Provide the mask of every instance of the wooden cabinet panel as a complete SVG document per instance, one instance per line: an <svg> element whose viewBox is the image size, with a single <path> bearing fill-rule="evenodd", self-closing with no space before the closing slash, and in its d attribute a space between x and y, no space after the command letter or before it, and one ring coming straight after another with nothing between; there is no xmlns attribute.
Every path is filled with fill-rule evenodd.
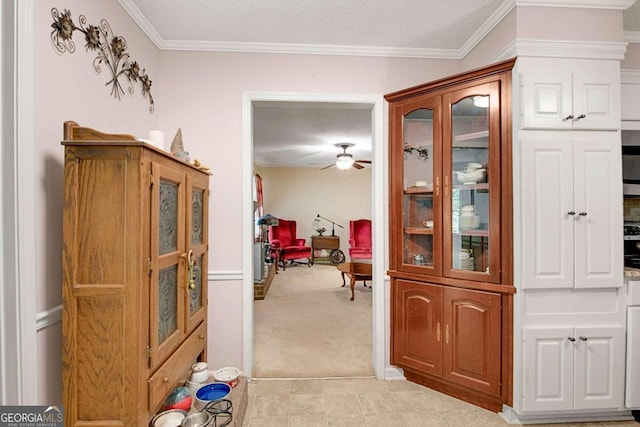
<svg viewBox="0 0 640 427"><path fill-rule="evenodd" d="M394 340L393 363L409 366L431 374L442 375L442 338L443 334L442 315L442 287L428 284L397 280L393 296L395 304L393 328L394 328Z"/></svg>
<svg viewBox="0 0 640 427"><path fill-rule="evenodd" d="M445 378L473 389L496 395L500 393L501 341L501 296L497 294L452 288L445 288L443 316L445 325L444 363L443 374Z"/></svg>
<svg viewBox="0 0 640 427"><path fill-rule="evenodd" d="M475 291L399 279L393 279L392 284L392 293L394 316L392 321L393 341L392 363L445 379L453 383L464 386L479 392L499 396L501 391L501 296L497 294Z"/></svg>

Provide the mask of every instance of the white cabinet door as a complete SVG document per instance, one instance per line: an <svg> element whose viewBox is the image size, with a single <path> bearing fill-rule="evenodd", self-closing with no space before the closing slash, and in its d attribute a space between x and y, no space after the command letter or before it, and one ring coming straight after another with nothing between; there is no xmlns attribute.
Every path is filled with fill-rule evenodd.
<svg viewBox="0 0 640 427"><path fill-rule="evenodd" d="M620 129L620 78L619 73L607 72L577 73L559 72L521 73L521 92L522 106L521 129L557 129L562 130L601 129Z"/></svg>
<svg viewBox="0 0 640 427"><path fill-rule="evenodd" d="M575 242L574 246L575 268L575 288L604 288L619 287L623 285L624 260L623 223L623 207L620 141L617 132L587 139L575 139L573 143L574 173L574 209L576 213L573 217Z"/></svg>
<svg viewBox="0 0 640 427"><path fill-rule="evenodd" d="M572 113L572 82L570 73L548 73L525 73L521 75L521 97L522 101L521 112L521 125L522 129L535 128L560 129L572 129L572 121L569 117Z"/></svg>
<svg viewBox="0 0 640 427"><path fill-rule="evenodd" d="M624 383L624 329L621 325L609 327L587 327L523 328L523 385L523 410L527 412L615 408L623 407Z"/></svg>
<svg viewBox="0 0 640 427"><path fill-rule="evenodd" d="M523 217L523 273L524 277L523 288L534 289L565 288L574 288L573 270L574 266L573 245L574 240L573 217L569 215L573 208L573 177L572 144L570 139L527 139L521 141L521 162Z"/></svg>
<svg viewBox="0 0 640 427"><path fill-rule="evenodd" d="M624 385L625 377L625 352L624 331L623 327L576 327L575 331L574 382L574 409L589 409L618 408L623 406Z"/></svg>
<svg viewBox="0 0 640 427"><path fill-rule="evenodd" d="M585 137L577 138L551 139L543 137L531 137L521 140L522 199L523 259L523 289L587 288L604 288L619 287L623 285L623 214L619 132L597 132Z"/></svg>
<svg viewBox="0 0 640 427"><path fill-rule="evenodd" d="M574 342L571 341L574 331L572 327L563 328L524 328L523 333L524 346L523 357L523 380L524 386L523 411L550 411L569 410L573 408L573 364Z"/></svg>
<svg viewBox="0 0 640 427"><path fill-rule="evenodd" d="M640 318L640 307L628 307L627 326L627 347L626 352L627 356L626 367L626 407L640 409Z"/></svg>
<svg viewBox="0 0 640 427"><path fill-rule="evenodd" d="M620 74L588 73L573 73L573 129L620 129Z"/></svg>

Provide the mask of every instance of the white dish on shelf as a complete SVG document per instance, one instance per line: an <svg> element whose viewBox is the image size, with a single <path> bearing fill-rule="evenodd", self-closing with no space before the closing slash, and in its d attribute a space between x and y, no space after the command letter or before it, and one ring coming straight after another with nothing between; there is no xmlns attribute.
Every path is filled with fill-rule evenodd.
<svg viewBox="0 0 640 427"><path fill-rule="evenodd" d="M412 187L426 187L428 186L428 182L426 181L415 181L412 185Z"/></svg>

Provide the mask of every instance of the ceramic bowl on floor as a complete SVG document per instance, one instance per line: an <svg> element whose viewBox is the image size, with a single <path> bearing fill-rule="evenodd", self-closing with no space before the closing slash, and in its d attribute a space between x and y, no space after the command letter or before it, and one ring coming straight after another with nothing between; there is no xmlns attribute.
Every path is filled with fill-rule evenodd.
<svg viewBox="0 0 640 427"><path fill-rule="evenodd" d="M196 391L194 407L197 411L202 411L209 402L218 400L226 398L231 392L231 388L228 384L221 382L215 382L208 384L204 385Z"/></svg>
<svg viewBox="0 0 640 427"><path fill-rule="evenodd" d="M151 424L152 427L175 427L180 426L182 421L187 417L187 411L179 409L171 409L158 414L152 419Z"/></svg>
<svg viewBox="0 0 640 427"><path fill-rule="evenodd" d="M227 384L233 388L238 384L238 380L240 373L239 369L232 367L226 367L216 370L214 374L214 379L218 382L222 382Z"/></svg>

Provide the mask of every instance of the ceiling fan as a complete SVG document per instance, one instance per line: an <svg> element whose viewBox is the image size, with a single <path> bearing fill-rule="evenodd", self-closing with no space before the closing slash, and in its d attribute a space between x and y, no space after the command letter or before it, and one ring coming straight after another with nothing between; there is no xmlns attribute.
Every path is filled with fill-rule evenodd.
<svg viewBox="0 0 640 427"><path fill-rule="evenodd" d="M371 160L354 160L352 154L347 153L347 148L351 147L355 144L347 143L339 143L334 145L337 147L342 148L343 152L338 154L336 161L320 169L323 170L335 166L342 170L348 169L352 167L356 169L361 169L365 167L361 164L371 164Z"/></svg>

